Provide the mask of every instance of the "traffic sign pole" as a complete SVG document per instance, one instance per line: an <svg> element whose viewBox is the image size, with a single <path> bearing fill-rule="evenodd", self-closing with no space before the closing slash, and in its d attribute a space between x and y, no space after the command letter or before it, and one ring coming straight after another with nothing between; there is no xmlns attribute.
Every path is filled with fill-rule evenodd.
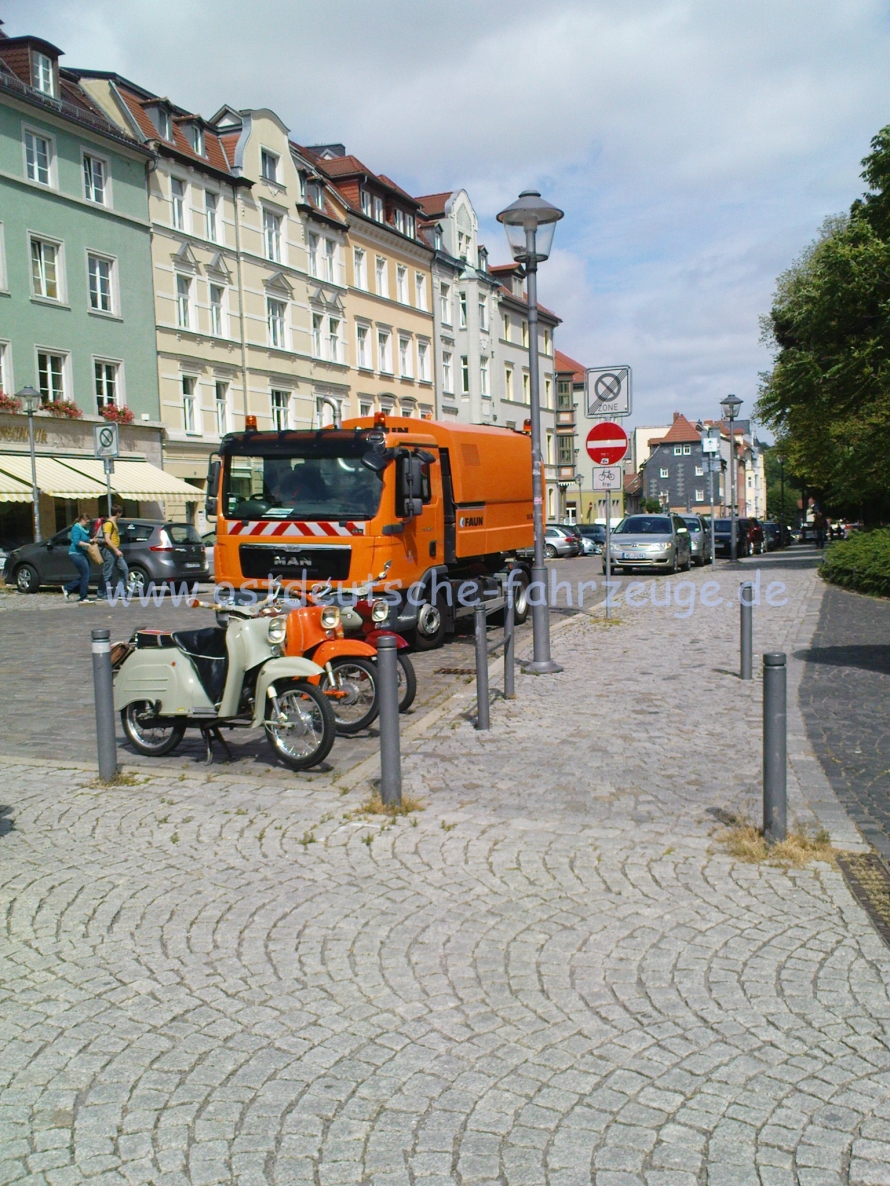
<svg viewBox="0 0 890 1186"><path fill-rule="evenodd" d="M611 491L607 489L606 496L606 514L605 551L606 561L605 565L606 577L606 587L607 593L605 605L605 615L607 619L610 617L611 577L611 562L610 551L611 529Z"/></svg>

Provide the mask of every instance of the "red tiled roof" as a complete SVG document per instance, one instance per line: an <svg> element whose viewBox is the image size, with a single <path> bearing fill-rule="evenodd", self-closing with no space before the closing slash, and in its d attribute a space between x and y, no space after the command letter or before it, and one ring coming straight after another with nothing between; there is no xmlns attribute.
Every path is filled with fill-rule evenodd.
<svg viewBox="0 0 890 1186"><path fill-rule="evenodd" d="M555 370L560 373L571 372L573 376L574 381L581 382L585 381L586 370L583 365L562 352L556 349L554 358L555 364Z"/></svg>
<svg viewBox="0 0 890 1186"><path fill-rule="evenodd" d="M451 196L453 191L427 195L415 198L429 219L434 219L443 216L445 212L444 208Z"/></svg>
<svg viewBox="0 0 890 1186"><path fill-rule="evenodd" d="M519 263L511 263L513 264L501 265L494 265L490 266L489 270L493 275L509 274L513 274L522 267Z"/></svg>
<svg viewBox="0 0 890 1186"><path fill-rule="evenodd" d="M173 115L172 120L173 141L162 140L155 125L145 108L157 102L156 98L142 99L120 82L117 82L117 89L140 130L146 138L172 145L180 153L198 163L208 164L218 171L231 173L231 165L218 135L209 127L203 124L205 156L201 156L195 152L180 125L200 117Z"/></svg>
<svg viewBox="0 0 890 1186"><path fill-rule="evenodd" d="M658 444L689 443L698 443L700 439L700 434L693 424L681 413L674 413L674 418L671 427L666 435L658 440L649 440L650 447Z"/></svg>

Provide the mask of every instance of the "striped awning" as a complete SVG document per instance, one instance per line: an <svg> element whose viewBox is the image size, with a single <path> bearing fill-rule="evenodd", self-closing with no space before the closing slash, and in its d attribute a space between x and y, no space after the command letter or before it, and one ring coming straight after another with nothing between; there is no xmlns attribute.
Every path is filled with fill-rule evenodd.
<svg viewBox="0 0 890 1186"><path fill-rule="evenodd" d="M101 497L107 491L104 482L75 471L53 458L37 455L36 462L37 485L41 491L53 497L76 500ZM29 456L17 454L0 454L0 472L10 475L28 486L28 500L30 500L31 464Z"/></svg>
<svg viewBox="0 0 890 1186"><path fill-rule="evenodd" d="M32 488L12 476L0 471L0 502L32 502Z"/></svg>
<svg viewBox="0 0 890 1186"><path fill-rule="evenodd" d="M120 497L136 501L150 501L177 498L181 500L199 501L204 497L201 491L178 478L147 462L115 459L111 482L111 490ZM100 483L105 491L105 477L103 461L87 458L65 458L63 465Z"/></svg>

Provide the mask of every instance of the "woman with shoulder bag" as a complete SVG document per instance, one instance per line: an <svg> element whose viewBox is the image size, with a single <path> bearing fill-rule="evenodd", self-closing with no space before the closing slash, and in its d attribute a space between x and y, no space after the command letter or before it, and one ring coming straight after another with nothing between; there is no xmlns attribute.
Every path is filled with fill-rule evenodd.
<svg viewBox="0 0 890 1186"><path fill-rule="evenodd" d="M79 591L79 604L92 600L88 595L90 569L87 553L92 554L92 549L96 547L90 539L87 527L90 517L82 513L72 526L69 551L69 557L77 570L78 575L73 580L63 587L63 596L67 602L75 591Z"/></svg>

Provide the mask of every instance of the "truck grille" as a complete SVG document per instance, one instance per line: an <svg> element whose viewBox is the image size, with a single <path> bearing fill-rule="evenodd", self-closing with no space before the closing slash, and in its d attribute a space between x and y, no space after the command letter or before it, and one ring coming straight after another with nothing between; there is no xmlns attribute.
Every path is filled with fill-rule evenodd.
<svg viewBox="0 0 890 1186"><path fill-rule="evenodd" d="M241 544L239 550L242 574L247 578L286 577L298 580L343 580L349 577L351 550L348 546L304 546L291 544L269 545Z"/></svg>

